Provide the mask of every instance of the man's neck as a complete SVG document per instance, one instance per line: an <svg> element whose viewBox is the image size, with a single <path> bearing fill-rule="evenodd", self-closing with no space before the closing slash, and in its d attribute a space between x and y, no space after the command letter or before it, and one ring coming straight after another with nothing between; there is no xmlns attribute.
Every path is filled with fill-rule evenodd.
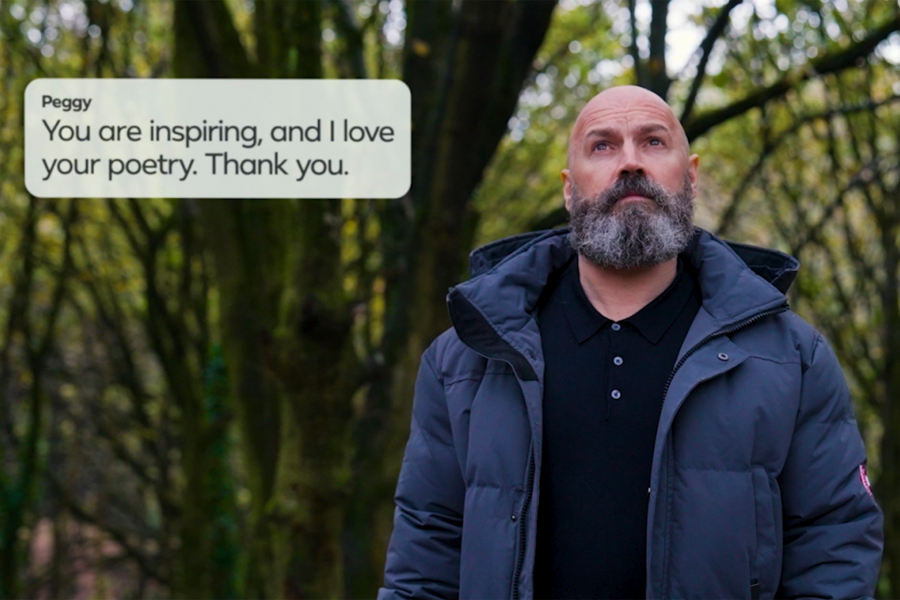
<svg viewBox="0 0 900 600"><path fill-rule="evenodd" d="M601 267L578 255L578 261L580 283L588 299L596 310L606 317L614 321L619 321L635 314L661 294L673 281L677 272L677 258L652 266L629 269L616 269Z"/></svg>

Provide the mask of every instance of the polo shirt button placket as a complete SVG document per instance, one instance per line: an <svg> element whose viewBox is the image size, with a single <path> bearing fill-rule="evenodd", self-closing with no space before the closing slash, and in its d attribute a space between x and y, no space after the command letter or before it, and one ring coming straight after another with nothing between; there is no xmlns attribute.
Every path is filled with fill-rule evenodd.
<svg viewBox="0 0 900 600"><path fill-rule="evenodd" d="M613 389L610 394L611 398L614 400L619 400L621 397L621 393L619 389ZM613 322L610 327L612 331L617 332L621 330L621 323ZM619 366L624 362L620 356L616 356L613 359L613 363L617 366ZM610 418L611 405L607 404L607 410L606 419Z"/></svg>

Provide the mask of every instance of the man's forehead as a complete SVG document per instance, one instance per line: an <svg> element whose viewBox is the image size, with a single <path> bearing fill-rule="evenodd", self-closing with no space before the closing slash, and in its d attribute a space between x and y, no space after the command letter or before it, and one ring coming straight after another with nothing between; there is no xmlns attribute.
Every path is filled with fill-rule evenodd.
<svg viewBox="0 0 900 600"><path fill-rule="evenodd" d="M594 97L584 108L576 121L573 133L582 135L595 128L614 126L622 126L643 127L648 124L662 125L671 130L680 126L671 109L659 96L647 90L633 86L623 86L609 89Z"/></svg>
<svg viewBox="0 0 900 600"><path fill-rule="evenodd" d="M689 152L688 142L680 123L667 103L660 97L647 89L636 86L619 86L605 90L590 100L578 116L570 136L569 159L573 150L572 145L586 139L589 133L607 129L632 128L641 131L650 125L662 126L683 143L685 151Z"/></svg>

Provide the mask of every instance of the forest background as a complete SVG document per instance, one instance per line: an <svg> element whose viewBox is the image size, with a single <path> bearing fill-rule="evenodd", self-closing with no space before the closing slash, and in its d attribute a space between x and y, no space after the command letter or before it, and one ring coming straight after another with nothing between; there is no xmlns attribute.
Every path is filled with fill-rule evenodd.
<svg viewBox="0 0 900 600"><path fill-rule="evenodd" d="M673 104L702 163L697 223L731 239L774 247L798 256L804 266L788 297L793 308L827 335L845 368L869 454L869 472L885 516L886 546L878 596L900 598L900 33L900 6L892 0L645 0L477 1L349 0L292 1L0 0L0 453L0 597L373 598L392 526L392 496L408 431L413 385L420 353L449 324L444 301L447 288L467 277L467 254L474 246L507 235L565 224L559 180L569 130L582 104L608 85L637 82ZM23 180L22 98L26 84L38 77L401 78L413 97L413 185L400 200L37 199L26 193Z"/></svg>

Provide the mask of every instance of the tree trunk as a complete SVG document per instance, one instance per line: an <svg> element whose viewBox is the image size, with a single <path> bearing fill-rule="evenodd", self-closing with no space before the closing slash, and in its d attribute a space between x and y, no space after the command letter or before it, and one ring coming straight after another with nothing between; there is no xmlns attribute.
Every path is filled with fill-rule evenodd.
<svg viewBox="0 0 900 600"><path fill-rule="evenodd" d="M381 366L370 379L364 413L355 433L357 459L354 464L355 491L345 537L357 542L348 546L348 564L361 565L368 560L369 568L346 579L356 598L377 586L383 577L384 546L390 533L393 510L392 495L408 433L415 378L422 352L449 324L446 303L447 288L466 278L466 256L471 246L477 217L469 202L506 129L523 84L550 23L556 1L482 2L467 0L455 8L451 2L408 2L403 78L410 88L413 101L413 181L409 198L391 204L383 216L387 250L386 322Z"/></svg>
<svg viewBox="0 0 900 600"><path fill-rule="evenodd" d="M201 214L215 264L220 297L221 328L251 491L251 541L246 593L251 596L331 598L343 596L341 536L349 480L347 430L351 421L350 400L358 382L351 338L351 310L343 290L340 248L340 202L333 200L208 200L201 203ZM183 77L239 77L252 71L261 76L321 78L319 3L258 3L255 12L258 62L251 67L230 22L223 19L224 4L217 2L176 4L176 74ZM225 43L227 61L204 60L219 53Z"/></svg>
<svg viewBox="0 0 900 600"><path fill-rule="evenodd" d="M521 87L549 23L555 2L463 2L457 9L449 2L409 2L404 74L412 90L415 165L411 198L389 203L383 214L387 316L382 351L366 373L367 394L356 418L351 403L363 380L351 342L352 308L343 291L339 201L206 200L201 203L201 216L215 261L220 298L220 324L251 489L253 530L247 594L283 597L329 597L372 594L380 579L400 452L406 437L414 375L421 351L448 324L444 297L447 287L461 280L475 220L468 202L504 132ZM221 0L199 3L175 3L177 77L321 77L319 3L256 3L257 63L251 66Z"/></svg>

